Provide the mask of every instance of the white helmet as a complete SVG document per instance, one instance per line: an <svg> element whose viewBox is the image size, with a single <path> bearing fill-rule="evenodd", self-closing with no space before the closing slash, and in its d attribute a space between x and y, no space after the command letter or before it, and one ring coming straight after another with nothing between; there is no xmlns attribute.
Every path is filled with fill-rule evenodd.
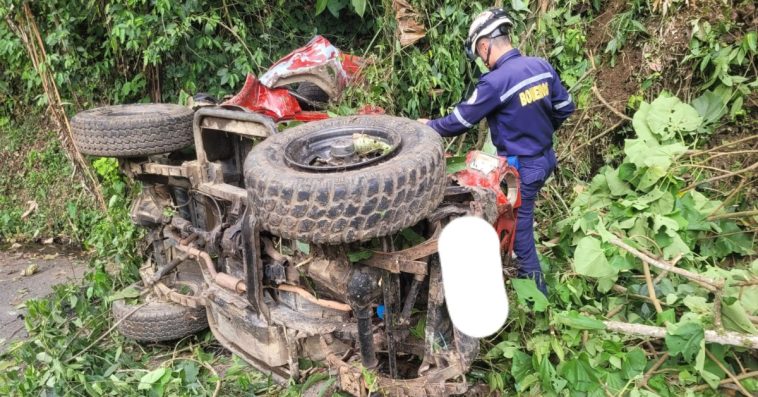
<svg viewBox="0 0 758 397"><path fill-rule="evenodd" d="M474 20L469 30L468 36L464 44L467 56L472 61L476 59L476 43L480 38L489 37L496 37L507 34L508 29L514 24L502 8L490 8L477 16Z"/></svg>

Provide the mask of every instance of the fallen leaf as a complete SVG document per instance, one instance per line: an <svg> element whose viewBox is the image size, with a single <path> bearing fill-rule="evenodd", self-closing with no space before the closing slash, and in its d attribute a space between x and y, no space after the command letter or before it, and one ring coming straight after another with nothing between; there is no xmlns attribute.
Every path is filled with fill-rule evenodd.
<svg viewBox="0 0 758 397"><path fill-rule="evenodd" d="M398 24L397 35L399 38L401 46L408 46L413 44L425 37L426 31L423 25L418 22L420 16L416 10L405 0L393 0L393 7Z"/></svg>
<svg viewBox="0 0 758 397"><path fill-rule="evenodd" d="M42 241L44 242L41 243L48 245L53 243L54 242L54 238L52 237L49 238Z"/></svg>
<svg viewBox="0 0 758 397"><path fill-rule="evenodd" d="M43 256L43 260L51 260L56 259L59 255L59 253L54 253L56 254L48 254Z"/></svg>
<svg viewBox="0 0 758 397"><path fill-rule="evenodd" d="M22 247L22 245L18 243L13 243L10 248L13 250L17 249Z"/></svg>
<svg viewBox="0 0 758 397"><path fill-rule="evenodd" d="M38 272L39 268L38 264L34 263L29 265L21 272L22 276L27 276L25 277L31 276Z"/></svg>
<svg viewBox="0 0 758 397"><path fill-rule="evenodd" d="M22 214L20 219L23 220L25 219L35 211L38 207L38 205L36 201L32 200L30 201L26 201L29 206L27 210Z"/></svg>

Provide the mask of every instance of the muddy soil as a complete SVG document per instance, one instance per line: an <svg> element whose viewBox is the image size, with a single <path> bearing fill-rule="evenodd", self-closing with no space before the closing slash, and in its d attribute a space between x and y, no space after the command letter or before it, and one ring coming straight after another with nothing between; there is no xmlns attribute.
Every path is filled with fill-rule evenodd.
<svg viewBox="0 0 758 397"><path fill-rule="evenodd" d="M40 245L22 246L0 246L0 352L7 350L13 341L28 337L23 321L25 312L23 305L27 299L44 297L53 291L53 286L69 282L80 284L87 268L86 259L79 251L64 246L52 245ZM36 270L32 270L36 264Z"/></svg>

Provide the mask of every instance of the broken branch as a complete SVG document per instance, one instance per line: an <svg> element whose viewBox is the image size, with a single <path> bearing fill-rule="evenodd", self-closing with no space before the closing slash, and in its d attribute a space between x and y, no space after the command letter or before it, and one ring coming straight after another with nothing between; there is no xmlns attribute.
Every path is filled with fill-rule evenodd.
<svg viewBox="0 0 758 397"><path fill-rule="evenodd" d="M757 168L758 168L758 161L748 167L743 169L718 176L695 182L694 182L680 191L680 193L693 189L701 184L713 182L723 179L742 174L747 173Z"/></svg>
<svg viewBox="0 0 758 397"><path fill-rule="evenodd" d="M714 292L723 287L723 281L712 279L693 272L678 268L662 261L655 259L627 244L617 237L613 236L608 241L617 246L627 251L650 265L687 278L695 281L699 281L705 288Z"/></svg>
<svg viewBox="0 0 758 397"><path fill-rule="evenodd" d="M725 367L722 362L716 358L708 349L705 349L705 352L708 357L718 365L720 369L726 373L728 377L732 380L742 393L747 397L751 397L751 393L746 389L730 370Z"/></svg>
<svg viewBox="0 0 758 397"><path fill-rule="evenodd" d="M650 378L660 367L669 357L669 352L664 352L648 371L644 374L643 378L640 383L640 387L646 387L648 384Z"/></svg>
<svg viewBox="0 0 758 397"><path fill-rule="evenodd" d="M643 269L647 287L649 297L653 304L658 314L662 314L663 310L660 303L657 298L656 294L655 289L651 275L649 265L643 261Z"/></svg>
<svg viewBox="0 0 758 397"><path fill-rule="evenodd" d="M758 371L750 372L735 376L735 379L742 380L758 376ZM711 388L711 386L707 384L703 384L692 389L693 392L703 391ZM719 385L724 385L733 382L733 379L729 378L730 379L725 379L719 382Z"/></svg>
<svg viewBox="0 0 758 397"><path fill-rule="evenodd" d="M694 151L688 152L688 155L699 155L714 152L726 147L732 146L741 143L758 138L758 135L753 135L731 142L726 143L710 149L706 150L698 151Z"/></svg>
<svg viewBox="0 0 758 397"><path fill-rule="evenodd" d="M749 211L735 212L731 213L727 213L716 215L712 215L707 218L708 220L729 219L736 218L749 217L758 215L758 210L751 210Z"/></svg>
<svg viewBox="0 0 758 397"><path fill-rule="evenodd" d="M705 330L705 342L709 343L758 349L758 336L745 334L731 331L723 331L717 332L713 330ZM602 322L604 323L608 331L616 332L629 335L657 338L665 338L667 330L663 327L652 326L641 324L636 324L607 320Z"/></svg>
<svg viewBox="0 0 758 397"><path fill-rule="evenodd" d="M592 86L592 91L600 102L613 113L619 117L623 119L629 121L633 121L631 120L633 119L617 110L613 107L604 99L595 85Z"/></svg>

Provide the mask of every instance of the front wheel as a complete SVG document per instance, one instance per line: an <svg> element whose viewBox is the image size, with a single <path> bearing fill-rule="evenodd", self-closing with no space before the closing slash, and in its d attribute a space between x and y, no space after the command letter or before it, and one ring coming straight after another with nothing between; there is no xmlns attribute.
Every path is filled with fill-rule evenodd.
<svg viewBox="0 0 758 397"><path fill-rule="evenodd" d="M112 314L115 321L119 322L117 328L121 334L128 338L141 342L159 342L177 340L208 328L208 324L205 307L192 308L175 303L163 301L152 293L142 294L144 290L143 283L139 282L129 286L140 292L142 296L135 303L124 299L115 300L112 305ZM184 295L197 296L199 292L199 281L177 281L170 287L175 291Z"/></svg>
<svg viewBox="0 0 758 397"><path fill-rule="evenodd" d="M347 116L304 124L268 138L254 147L245 161L245 179L249 200L261 227L278 236L318 244L338 244L362 241L391 234L413 225L428 216L441 203L446 183L445 163L441 138L434 130L413 120L387 116Z"/></svg>

